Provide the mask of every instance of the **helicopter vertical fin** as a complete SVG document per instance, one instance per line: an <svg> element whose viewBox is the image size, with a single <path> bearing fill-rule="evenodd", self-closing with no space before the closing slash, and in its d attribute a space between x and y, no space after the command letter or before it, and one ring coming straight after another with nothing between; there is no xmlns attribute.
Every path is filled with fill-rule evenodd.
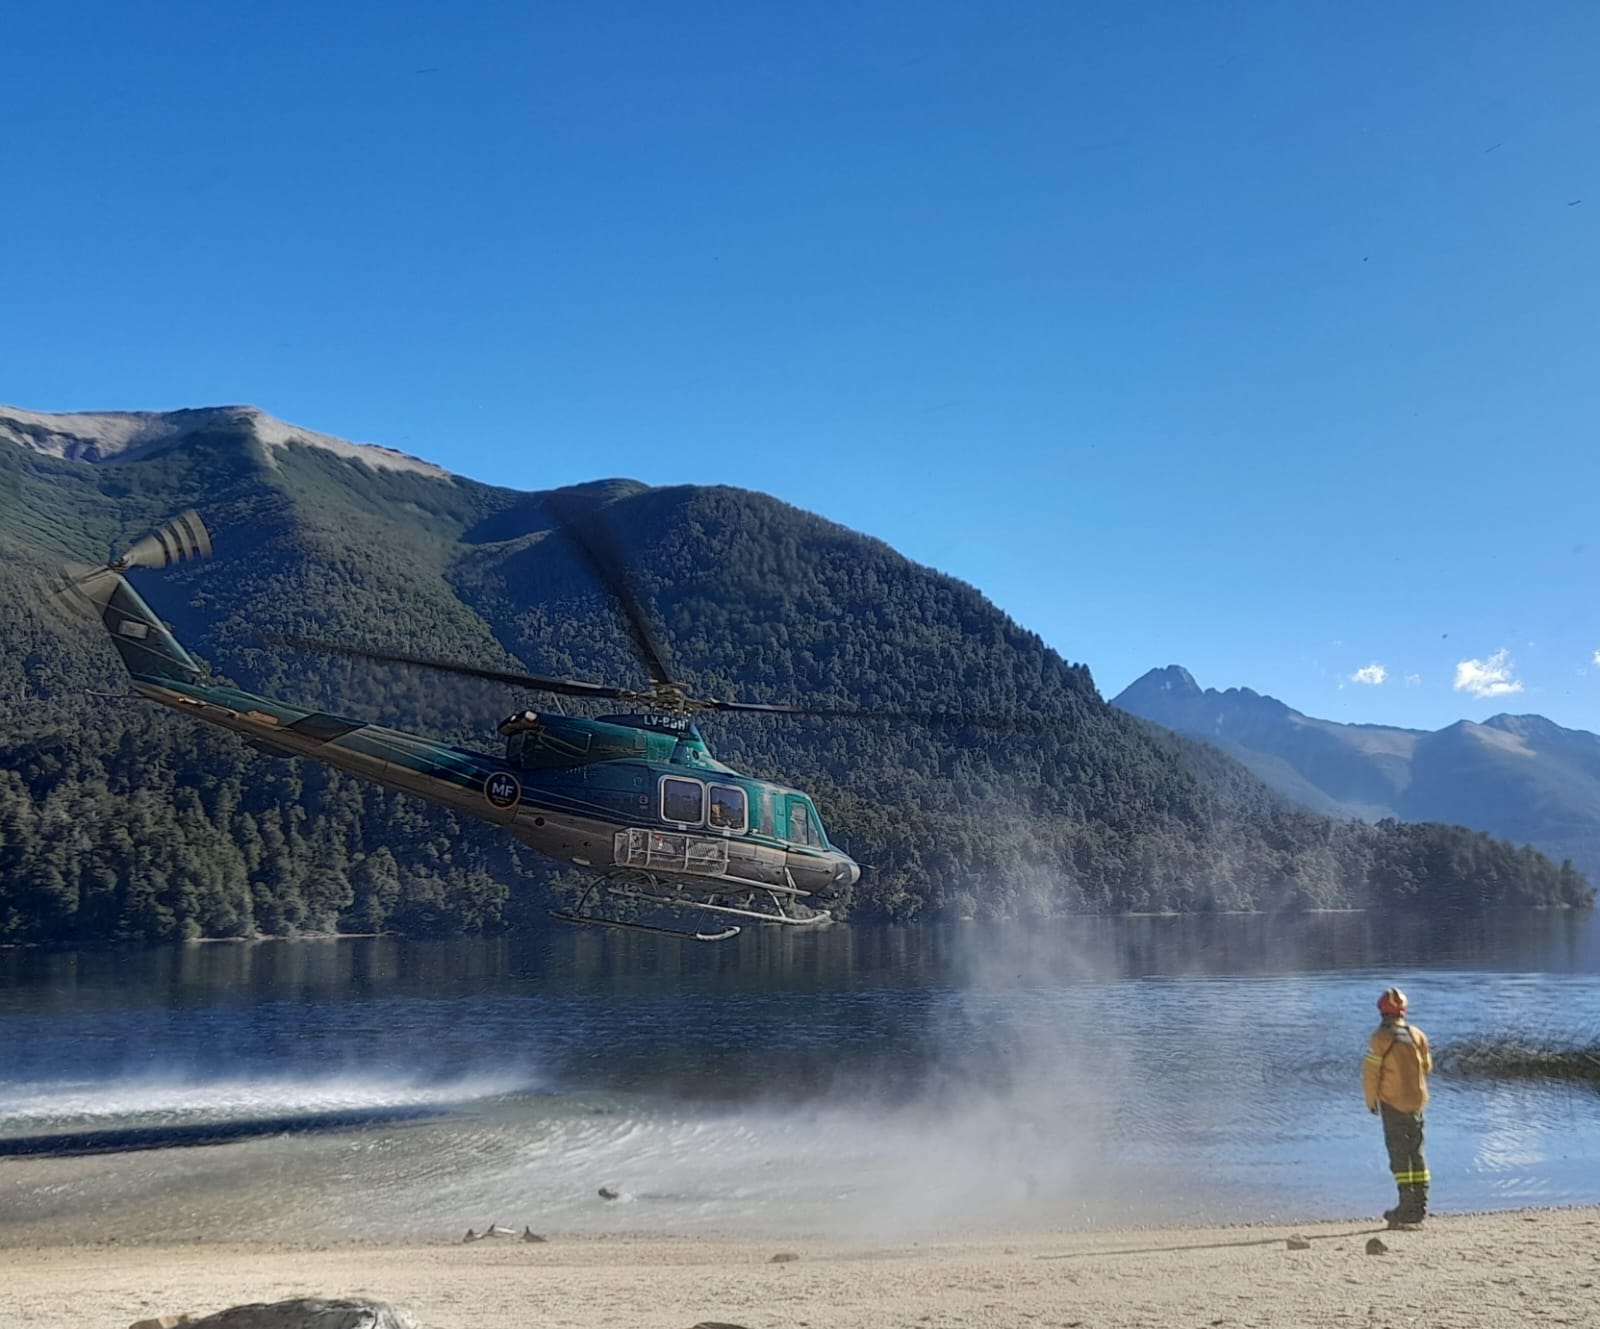
<svg viewBox="0 0 1600 1329"><path fill-rule="evenodd" d="M109 568L102 568L68 580L62 591L100 619L130 674L189 683L198 679L204 671L121 574Z"/></svg>

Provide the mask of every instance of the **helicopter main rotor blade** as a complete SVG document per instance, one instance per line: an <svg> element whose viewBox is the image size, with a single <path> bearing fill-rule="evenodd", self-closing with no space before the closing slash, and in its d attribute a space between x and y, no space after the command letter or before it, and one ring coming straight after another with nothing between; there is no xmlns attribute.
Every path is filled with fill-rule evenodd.
<svg viewBox="0 0 1600 1329"><path fill-rule="evenodd" d="M665 664L661 647L649 626L645 613L629 582L625 557L613 534L603 523L594 509L582 510L572 491L558 491L544 496L546 509L602 587L612 596L622 613L634 650L656 684L674 684Z"/></svg>
<svg viewBox="0 0 1600 1329"><path fill-rule="evenodd" d="M565 696L640 702L653 707L699 711L878 722L907 722L935 728L973 728L1020 734L1041 732L1050 726L1024 717L976 713L929 711L892 711L842 708L810 708L790 705L698 698L680 693L671 703L649 693L600 684L499 670L395 652L388 652L314 639L265 633L260 638L264 643L294 649L418 668Z"/></svg>
<svg viewBox="0 0 1600 1329"><path fill-rule="evenodd" d="M491 669L407 654L381 651L314 639L265 633L261 639L268 644L282 646L297 650L336 655L425 669L561 695L602 699L633 699L640 695L630 690L576 680L559 679Z"/></svg>
<svg viewBox="0 0 1600 1329"><path fill-rule="evenodd" d="M890 711L837 708L810 708L778 704L767 704L717 700L703 700L695 703L701 708L719 712L754 713L803 718L819 718L881 722L909 722L929 727L944 728L970 727L1015 733L1041 732L1051 726L1025 717L975 713L927 711Z"/></svg>

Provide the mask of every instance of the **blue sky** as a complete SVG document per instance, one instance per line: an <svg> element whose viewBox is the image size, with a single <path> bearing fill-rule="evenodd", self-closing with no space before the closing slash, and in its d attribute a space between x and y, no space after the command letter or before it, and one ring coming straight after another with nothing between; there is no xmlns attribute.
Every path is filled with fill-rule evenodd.
<svg viewBox="0 0 1600 1329"><path fill-rule="evenodd" d="M1430 727L1510 709L1600 730L1600 455L1600 149L1600 7L1578 3L1106 3L124 5L23 0L0 10L8 77L0 125L1 400L38 410L151 409L246 401L321 432L396 446L482 480L531 489L606 475L749 486L824 514L970 582L1115 692L1151 666L1182 662L1207 686L1249 685L1317 715Z"/></svg>

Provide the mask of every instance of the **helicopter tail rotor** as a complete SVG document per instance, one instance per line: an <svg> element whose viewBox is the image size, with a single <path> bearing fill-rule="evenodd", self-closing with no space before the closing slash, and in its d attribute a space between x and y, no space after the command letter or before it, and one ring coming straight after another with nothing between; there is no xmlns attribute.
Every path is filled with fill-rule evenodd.
<svg viewBox="0 0 1600 1329"><path fill-rule="evenodd" d="M132 674L190 682L204 672L122 574L133 567L160 569L176 562L208 556L212 549L209 532L193 510L180 514L134 544L122 556L98 568L74 563L63 566L48 599L53 614L58 618L66 612L103 625L128 670Z"/></svg>
<svg viewBox="0 0 1600 1329"><path fill-rule="evenodd" d="M212 551L209 533L196 511L187 510L165 523L130 547L124 555L108 566L120 572L132 567L159 569L180 561L209 557Z"/></svg>

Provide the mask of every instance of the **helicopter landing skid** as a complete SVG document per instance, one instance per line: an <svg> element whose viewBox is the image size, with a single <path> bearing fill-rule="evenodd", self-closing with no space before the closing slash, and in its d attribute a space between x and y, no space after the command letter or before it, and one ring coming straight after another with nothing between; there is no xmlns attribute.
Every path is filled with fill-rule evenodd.
<svg viewBox="0 0 1600 1329"><path fill-rule="evenodd" d="M784 908L782 895L796 896L805 892L724 878L718 883L721 889L711 889L712 883L702 878L688 882L634 869L623 869L595 878L572 910L551 910L552 917L568 923L650 933L710 942L731 939L743 930L736 924L724 924L719 927L681 927L643 922L621 915L620 906L633 905L752 920L760 923L792 927L812 927L832 921L826 911L798 918ZM706 921L715 926L716 917Z"/></svg>

